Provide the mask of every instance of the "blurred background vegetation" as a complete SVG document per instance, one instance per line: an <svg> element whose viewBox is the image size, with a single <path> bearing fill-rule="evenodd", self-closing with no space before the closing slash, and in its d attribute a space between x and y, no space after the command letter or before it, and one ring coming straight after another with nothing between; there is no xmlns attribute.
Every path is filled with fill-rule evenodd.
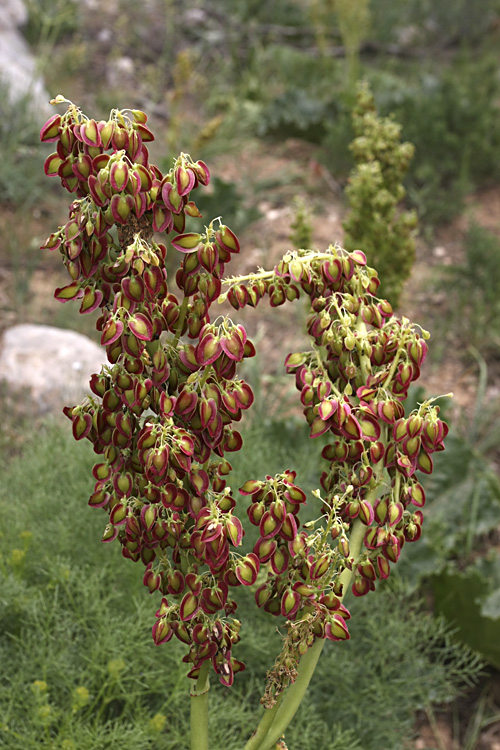
<svg viewBox="0 0 500 750"><path fill-rule="evenodd" d="M220 215L241 235L243 264L272 262L280 250L342 240L342 221L360 204L350 198L360 166L351 145L359 133L353 120L358 79L370 86L380 123L398 123L401 142L413 144L414 154L399 176L397 219L417 215L419 232L401 241L408 252L397 265L413 271L404 286L399 308L432 331L431 361L423 375L424 390L412 394L416 402L437 389L454 390L458 398L446 411L452 430L427 487L428 508L422 541L404 548L399 574L377 593L353 604L352 641L327 649L300 717L287 737L290 749L347 750L406 750L413 747L412 734L425 724L428 750L492 750L500 739L500 529L500 370L500 0L237 0L192 0L181 5L170 0L25 0L29 18L22 29L51 97L61 92L98 119L115 106L145 109L157 136L151 157L164 169L181 149L207 161L213 174L212 188L196 201L205 216ZM86 506L93 458L87 446L73 445L65 424L41 422L29 414L10 414L6 400L0 404L0 447L5 455L0 483L0 660L0 743L9 750L41 747L94 750L119 744L124 748L184 748L187 725L186 685L176 643L155 650L150 637L154 602L144 593L138 568L120 559L119 550L98 544L104 519ZM38 144L38 132L47 115L34 111L29 95L12 101L0 83L0 328L19 322L44 322L93 334L93 323L50 299L63 276L56 255L38 251L42 241L66 217L68 198L42 172L47 151ZM292 466L305 489L317 488L321 451L301 429L281 367L265 354L246 375L260 399L245 429L246 455L235 460L234 485ZM250 664L231 691L213 689L214 747L240 748L254 721L272 638L279 643L274 627L241 596L242 619L253 636L241 644L241 658ZM294 339L303 311L298 310L274 332L260 309L252 332L265 348L268 338ZM372 201L370 218L359 231L377 248L395 254L393 240L373 234L380 217ZM340 234L325 238L332 225Z"/></svg>

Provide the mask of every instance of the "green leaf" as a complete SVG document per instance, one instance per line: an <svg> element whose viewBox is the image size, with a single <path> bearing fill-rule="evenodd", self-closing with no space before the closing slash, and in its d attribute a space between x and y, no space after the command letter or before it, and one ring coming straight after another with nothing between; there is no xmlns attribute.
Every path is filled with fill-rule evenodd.
<svg viewBox="0 0 500 750"><path fill-rule="evenodd" d="M489 581L481 576L480 572L472 567L463 573L459 572L446 572L432 578L432 583L437 611L457 627L457 633L462 641L478 652L494 666L500 669L500 619L496 614L494 619L488 616L484 616L484 604L488 599ZM500 595L494 599L493 604L500 605ZM499 594L498 590L494 593Z"/></svg>

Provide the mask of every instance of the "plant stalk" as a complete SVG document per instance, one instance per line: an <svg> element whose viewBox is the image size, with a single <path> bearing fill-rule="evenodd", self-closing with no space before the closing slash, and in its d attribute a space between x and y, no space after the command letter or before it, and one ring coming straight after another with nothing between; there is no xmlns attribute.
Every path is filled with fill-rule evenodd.
<svg viewBox="0 0 500 750"><path fill-rule="evenodd" d="M284 733L295 715L306 692L325 643L325 639L318 638L300 660L295 682L288 687L280 706L269 711L274 713L271 723L268 716L264 715L256 733L246 745L244 750L270 750L275 747L278 740ZM366 528L359 519L355 519L350 538L351 555L355 561L359 556ZM352 570L345 568L338 578L343 587L343 598L347 590L353 574ZM262 732L259 731L263 723L271 724L260 745L252 742L257 735L262 736Z"/></svg>
<svg viewBox="0 0 500 750"><path fill-rule="evenodd" d="M211 664L210 660L206 660L202 665L195 687L190 693L191 701L191 710L190 714L191 724L191 750L208 750L209 746L208 739L208 700L210 684L209 683L209 671Z"/></svg>
<svg viewBox="0 0 500 750"><path fill-rule="evenodd" d="M283 692L278 698L276 703L273 708L265 709L264 715L261 720L255 732L245 746L245 750L258 750L260 747L263 740L266 736L273 722L284 695Z"/></svg>

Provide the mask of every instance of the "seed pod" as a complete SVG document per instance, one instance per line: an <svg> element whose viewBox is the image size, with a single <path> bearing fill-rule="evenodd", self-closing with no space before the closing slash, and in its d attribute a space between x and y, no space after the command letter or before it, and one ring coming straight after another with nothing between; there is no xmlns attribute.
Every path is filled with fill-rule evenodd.
<svg viewBox="0 0 500 750"><path fill-rule="evenodd" d="M325 634L326 638L333 641L346 640L350 638L350 635L344 619L338 614L332 614L327 621L325 627Z"/></svg>

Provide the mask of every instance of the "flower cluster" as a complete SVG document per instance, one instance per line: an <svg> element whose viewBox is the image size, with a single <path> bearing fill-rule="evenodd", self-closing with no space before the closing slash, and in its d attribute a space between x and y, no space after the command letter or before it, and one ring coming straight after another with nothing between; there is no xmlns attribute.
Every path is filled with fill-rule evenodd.
<svg viewBox="0 0 500 750"><path fill-rule="evenodd" d="M220 221L209 223L203 232L186 231L186 217L201 218L190 192L210 182L207 165L182 153L166 175L150 162L146 143L153 139L144 112L114 110L107 121L94 122L70 102L65 114L52 117L42 128L41 139L58 144L45 163L46 174L60 177L63 187L75 194L67 222L49 237L42 247L59 250L71 281L54 294L59 301L80 300L80 313L100 312L96 323L109 363L90 379L91 395L80 405L65 408L76 439L89 439L100 459L93 469L95 484L89 503L109 514L102 541L119 541L123 556L145 566L144 585L162 596L152 634L157 645L176 637L188 647L184 660L193 679L210 663L224 685L232 685L234 673L245 667L231 653L241 635L231 587L254 586L256 605L285 620L288 635L268 682L267 704L293 680L299 660L317 639L342 640L349 638L349 613L342 600L350 583L358 597L374 589L377 580L387 578L405 543L420 538L425 495L417 473L433 471L432 453L442 450L447 430L432 399L406 415L403 404L425 358L428 334L394 315L389 303L376 297L379 279L362 252L331 246L324 252L303 250L287 253L274 269L237 278L224 278L225 266L240 249L236 235ZM222 316L211 319L211 304L227 300L237 310L267 298L272 308L303 296L310 300L306 328L312 342L311 351L290 353L285 362L286 372L293 374L312 439L327 435L321 455L328 462L314 494L322 511L319 520L303 523L298 516L307 499L293 470L245 482L239 492L248 499L248 521L259 530L254 549L243 550L244 524L227 478L232 468L226 454L242 449L242 437L235 425L255 399L249 385L238 376L239 363L256 352L243 327ZM169 252L180 252L180 266L172 282L167 277L165 262Z"/></svg>
<svg viewBox="0 0 500 750"><path fill-rule="evenodd" d="M410 386L418 377L427 353L427 333L412 325L406 318L398 319L387 301L375 297L379 282L376 272L367 267L364 253L331 246L324 254L304 250L288 253L272 271L256 274L252 280L231 279L227 297L239 309L268 295L271 306L305 294L311 299L306 327L314 345L312 351L290 353L285 362L286 371L295 375L295 381L312 439L327 434L331 440L321 451L329 466L321 475L323 511L322 521L334 545L325 551L324 536L299 530L296 510L305 497L292 501L289 494L268 477L267 483L247 482L241 491L252 496L249 517L262 534L253 552L263 561L269 560L273 575L256 593L257 603L273 613L299 620L315 606L314 635L332 638L349 638L345 622L346 608L334 613L336 628L331 627L331 616L320 603L344 593L337 583L346 567L353 571L352 593L360 596L375 588L375 581L389 577L390 563L397 563L404 541L416 541L421 535L425 494L417 472L432 473L432 452L443 450L448 427L439 418L439 408L430 399L407 417L403 406ZM365 527L363 551L355 561L350 554L348 538L355 518ZM283 475L282 486L286 487L290 475Z"/></svg>
<svg viewBox="0 0 500 750"><path fill-rule="evenodd" d="M300 506L306 502L306 495L294 482L296 475L292 470L275 477L267 476L265 481L248 480L239 491L252 499L248 512L251 523L258 526L260 536L254 547L253 556L261 563L269 563L267 580L256 589L255 598L258 606L275 615L282 615L291 621L296 620L297 614L312 611L316 612L314 635L335 640L345 639L348 635L344 620L349 618L349 613L336 594L331 569L333 560L337 557L327 544L324 535L310 534L300 528L298 517Z"/></svg>
<svg viewBox="0 0 500 750"><path fill-rule="evenodd" d="M209 658L223 683L229 685L242 665L232 657L231 648L239 639L239 621L230 618L237 606L229 596L229 587L254 582L249 572L259 561L236 554L244 532L225 478L232 468L224 454L241 449L242 439L234 424L253 403L253 391L237 374L238 363L256 352L243 327L221 317L212 323L209 308L219 295L224 266L239 249L237 238L227 226L210 224L203 233L184 233L186 216L200 216L190 192L210 181L207 165L182 153L166 176L150 162L146 142L153 140L143 112L112 112L109 121L94 122L70 104L65 114L52 117L41 130L41 140L57 143L56 152L46 159L46 174L59 176L64 187L77 195L70 208L69 220L48 238L43 248L59 249L72 281L54 294L61 302L78 298L82 314L100 310L97 325L109 364L90 379L91 396L81 405L65 408L76 439L89 438L102 460L93 467L95 486L88 504L105 509L110 517L102 538L106 543L118 538L124 557L145 564L144 585L164 594L153 630L155 643L165 642L174 635L189 646L190 677L197 677L202 663ZM169 246L180 252L182 260L174 281L183 301L171 289L165 267L167 244L155 241L155 236L175 233Z"/></svg>

